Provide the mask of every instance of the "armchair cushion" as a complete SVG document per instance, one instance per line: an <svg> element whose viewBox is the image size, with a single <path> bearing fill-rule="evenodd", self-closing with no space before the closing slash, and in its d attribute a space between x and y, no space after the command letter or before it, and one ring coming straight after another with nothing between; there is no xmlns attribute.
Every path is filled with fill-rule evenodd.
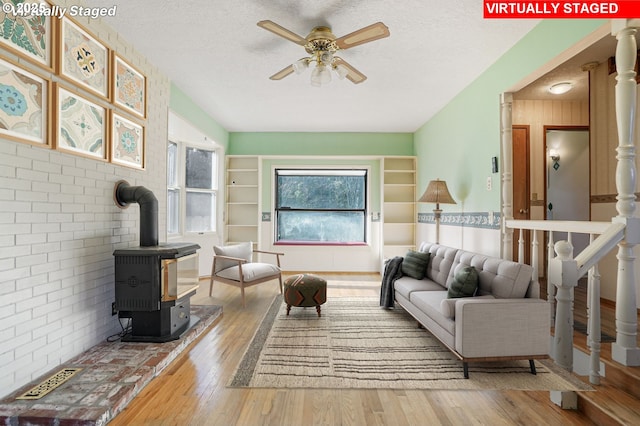
<svg viewBox="0 0 640 426"><path fill-rule="evenodd" d="M253 253L252 241L238 244L226 246L214 246L214 251L215 255L232 257L245 259L248 263L252 261L252 251ZM214 272L217 276L220 271L225 269L238 266L238 262L224 259L219 259L216 263L216 267Z"/></svg>
<svg viewBox="0 0 640 426"><path fill-rule="evenodd" d="M242 265L243 278L245 282L249 282L271 276L276 277L280 274L280 269L275 265L264 263L259 263L247 263ZM217 273L216 276L236 281L240 281L239 271L240 267L236 265L225 269Z"/></svg>

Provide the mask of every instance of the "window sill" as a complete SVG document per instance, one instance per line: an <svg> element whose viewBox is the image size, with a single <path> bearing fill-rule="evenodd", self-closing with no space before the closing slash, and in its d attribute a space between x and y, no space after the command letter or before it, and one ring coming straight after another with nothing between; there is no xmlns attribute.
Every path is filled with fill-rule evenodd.
<svg viewBox="0 0 640 426"><path fill-rule="evenodd" d="M347 247L356 246L368 246L367 242L324 242L302 241L279 241L274 243L275 246L343 246Z"/></svg>

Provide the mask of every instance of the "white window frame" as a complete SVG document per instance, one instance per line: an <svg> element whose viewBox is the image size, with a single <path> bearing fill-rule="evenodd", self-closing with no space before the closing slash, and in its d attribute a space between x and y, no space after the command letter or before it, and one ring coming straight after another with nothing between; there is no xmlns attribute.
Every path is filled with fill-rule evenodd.
<svg viewBox="0 0 640 426"><path fill-rule="evenodd" d="M167 230L168 238L178 238L187 235L197 234L198 235L217 235L219 232L219 219L220 193L219 189L220 181L220 169L222 165L223 156L221 154L222 150L211 143L200 143L189 141L181 141L174 138L168 138L167 151L170 144L177 144L177 152L176 171L178 178L177 186L170 186L167 182L167 219L169 205L168 200L168 196L169 190L177 190L179 195L178 229L178 233L169 233L169 221L167 220ZM213 152L215 157L215 164L213 189L189 188L186 187L186 152L188 148L194 148L200 150ZM187 197L187 193L205 193L212 194L215 198L215 205L212 210L215 215L213 222L214 229L210 231L187 231L186 227L187 205L186 201Z"/></svg>
<svg viewBox="0 0 640 426"><path fill-rule="evenodd" d="M273 245L297 245L320 246L336 246L359 245L370 245L371 241L369 216L371 197L371 167L366 165L351 165L347 164L338 166L334 165L316 165L294 164L288 164L284 165L273 165L271 170L272 190L272 207L271 212L273 219L272 223ZM330 242L326 243L320 242L289 242L285 240L278 240L277 234L278 230L276 201L277 195L277 170L305 170L312 174L314 170L333 170L337 172L349 170L365 170L365 193L364 226L364 242L359 242L346 243L338 242Z"/></svg>

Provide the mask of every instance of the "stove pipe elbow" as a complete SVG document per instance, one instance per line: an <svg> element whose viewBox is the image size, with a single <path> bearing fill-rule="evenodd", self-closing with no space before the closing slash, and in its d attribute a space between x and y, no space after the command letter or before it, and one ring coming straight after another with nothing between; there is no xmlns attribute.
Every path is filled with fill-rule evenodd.
<svg viewBox="0 0 640 426"><path fill-rule="evenodd" d="M121 208L127 208L129 204L134 202L139 204L140 208L140 246L158 246L158 201L152 191L142 186L130 186L128 182L121 180L116 183L114 190L114 200L117 206Z"/></svg>

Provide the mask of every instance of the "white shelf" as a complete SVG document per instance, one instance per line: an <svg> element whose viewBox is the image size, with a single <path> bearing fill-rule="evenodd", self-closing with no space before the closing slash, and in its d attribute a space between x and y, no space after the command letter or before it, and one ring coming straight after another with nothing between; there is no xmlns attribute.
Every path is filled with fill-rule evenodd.
<svg viewBox="0 0 640 426"><path fill-rule="evenodd" d="M226 163L226 214L227 221L226 228L226 243L252 241L257 243L259 232L259 176L260 170L258 156L227 156Z"/></svg>
<svg viewBox="0 0 640 426"><path fill-rule="evenodd" d="M416 180L415 157L384 157L383 162L382 192L383 226L382 232L383 238L383 258L389 258L397 256L404 256L408 250L415 249L416 219Z"/></svg>

